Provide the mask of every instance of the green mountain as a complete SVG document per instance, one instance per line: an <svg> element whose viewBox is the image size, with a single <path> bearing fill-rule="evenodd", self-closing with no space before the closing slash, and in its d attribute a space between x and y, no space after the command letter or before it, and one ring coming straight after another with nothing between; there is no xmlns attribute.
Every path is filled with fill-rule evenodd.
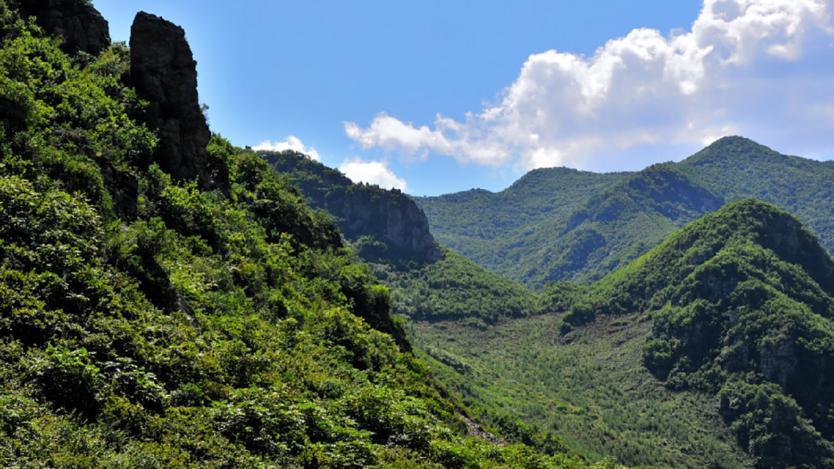
<svg viewBox="0 0 834 469"><path fill-rule="evenodd" d="M591 457L613 456L627 464L657 464L683 466L825 467L834 463L832 382L834 358L834 262L798 220L775 207L751 199L732 203L686 226L640 258L584 289L553 289L549 302L551 314L508 321L483 332L460 323L419 323L415 326L418 345L439 375L462 390L466 401L553 431L570 447ZM739 448L754 459L748 461Z"/></svg>
<svg viewBox="0 0 834 469"><path fill-rule="evenodd" d="M728 201L752 197L774 204L796 216L817 235L822 245L830 253L834 253L834 219L831 215L834 211L834 188L831 183L834 177L834 162L829 161L823 162L781 154L767 147L741 137L726 137L681 162L678 167L699 184Z"/></svg>
<svg viewBox="0 0 834 469"><path fill-rule="evenodd" d="M540 285L567 278L578 281L592 281L637 257L661 241L671 232L703 214L722 206L721 199L692 182L686 175L670 164L652 166L623 180L591 197L566 218L542 221L532 235L522 234L514 240L515 245L507 255L519 254L518 262L508 270L508 276L524 278L528 284ZM541 228L551 232L547 242L535 249L525 250L523 246L534 245L542 234Z"/></svg>
<svg viewBox="0 0 834 469"><path fill-rule="evenodd" d="M798 220L772 206L751 200L744 200L732 204L688 226L643 257L602 281L590 298L576 306L565 318L565 322L586 321L596 312L607 314L634 311L651 313L655 325L645 350L645 365L674 389L695 389L720 395L720 411L735 431L743 447L765 464L781 466L817 466L834 464L834 417L834 379L834 262Z"/></svg>
<svg viewBox="0 0 834 469"><path fill-rule="evenodd" d="M532 285L524 275L510 273L514 270L526 269L543 255L553 257L553 247L562 243L552 242L552 238L561 230L573 211L578 210L591 197L628 177L626 173L600 174L563 168L550 168L531 171L504 191L495 193L480 189L435 197L416 197L415 200L427 215L431 230L439 242L461 253L480 264L498 273Z"/></svg>
<svg viewBox="0 0 834 469"><path fill-rule="evenodd" d="M427 214L432 231L439 240L495 272L535 287L554 281L571 280L585 283L598 279L646 252L671 233L693 219L714 210L725 202L752 197L774 204L795 214L815 232L829 252L834 251L834 201L830 182L834 176L834 164L780 154L742 137L725 137L682 162L656 165L636 173L600 174L572 171L558 168L533 171L506 190L495 194L479 191L415 199ZM513 221L479 215L494 211L509 219L518 213Z"/></svg>
<svg viewBox="0 0 834 469"><path fill-rule="evenodd" d="M553 437L545 447L532 432L494 436L471 418L466 406L441 385L409 350L401 323L391 318L389 293L345 245L330 218L311 210L292 183L272 170L260 155L236 148L209 131L197 101L195 64L182 30L161 18L140 12L133 26L131 46L90 43L83 35L99 32L101 18L85 0L54 0L33 19L32 2L0 2L0 357L0 463L5 467L298 467L581 466L582 460L566 453ZM72 29L61 22L68 11L84 13L72 16ZM522 440L548 450L540 453Z"/></svg>
<svg viewBox="0 0 834 469"><path fill-rule="evenodd" d="M260 152L276 171L293 181L313 207L327 212L335 218L342 231L363 259L371 264L377 277L392 289L395 312L412 318L437 320L467 318L480 323L493 323L502 318L523 316L535 313L538 303L538 295L518 284L493 273L451 250L439 247L429 231L426 217L412 199L396 190L386 190L366 184L355 184L339 172L296 152Z"/></svg>

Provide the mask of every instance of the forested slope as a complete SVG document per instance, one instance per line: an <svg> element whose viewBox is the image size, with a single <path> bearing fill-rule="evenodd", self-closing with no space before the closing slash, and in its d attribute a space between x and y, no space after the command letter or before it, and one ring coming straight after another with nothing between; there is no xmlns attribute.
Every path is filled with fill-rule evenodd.
<svg viewBox="0 0 834 469"><path fill-rule="evenodd" d="M593 321L601 315L641 314L650 316L654 325L643 354L646 367L673 389L691 389L719 396L721 414L732 427L743 447L759 459L761 466L823 466L833 463L832 429L834 344L834 262L797 219L771 205L749 199L730 204L680 230L650 252L592 286L584 297L570 305L563 320L562 333Z"/></svg>
<svg viewBox="0 0 834 469"><path fill-rule="evenodd" d="M724 203L752 196L793 213L818 236L821 244L831 253L834 248L833 194L834 164L785 155L743 137L725 137L679 163L656 165L635 173L597 174L556 168L531 171L506 190L496 194L478 191L415 199L428 216L430 226L438 239L493 271L533 287L540 287L552 281L572 280L587 283L600 278L647 251L685 223L714 210ZM479 215L494 212L496 216L483 217Z"/></svg>
<svg viewBox="0 0 834 469"><path fill-rule="evenodd" d="M56 38L0 0L0 371L0 465L9 466L84 467L271 466L500 466L582 464L558 451L546 455L521 444L468 436L465 412L410 353L400 325L391 318L389 293L344 244L329 218L311 210L291 182L276 174L259 155L235 148L218 136L208 134L197 103L195 65L181 29L155 16L139 14L130 47L106 44L101 50L65 47L73 37ZM53 8L69 5L90 12L87 1L52 1ZM91 29L60 30L69 35ZM56 23L38 18L46 28Z"/></svg>

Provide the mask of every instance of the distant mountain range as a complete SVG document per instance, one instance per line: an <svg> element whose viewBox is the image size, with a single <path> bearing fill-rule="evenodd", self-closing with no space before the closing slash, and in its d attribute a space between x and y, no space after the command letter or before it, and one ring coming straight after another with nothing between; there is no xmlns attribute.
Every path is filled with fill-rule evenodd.
<svg viewBox="0 0 834 469"><path fill-rule="evenodd" d="M496 272L534 287L539 287L549 282L567 280L587 282L600 278L650 249L678 228L730 201L752 197L774 204L794 214L818 235L823 246L831 253L834 247L834 163L783 155L743 137L725 137L681 162L655 165L636 173L599 174L558 168L534 170L505 190L497 193L475 190L435 197L414 198L427 215L431 229L437 240Z"/></svg>

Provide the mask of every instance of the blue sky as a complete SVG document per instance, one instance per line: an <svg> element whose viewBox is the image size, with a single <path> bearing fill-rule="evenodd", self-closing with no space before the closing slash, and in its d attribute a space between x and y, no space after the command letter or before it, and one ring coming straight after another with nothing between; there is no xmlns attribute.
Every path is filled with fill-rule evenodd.
<svg viewBox="0 0 834 469"><path fill-rule="evenodd" d="M94 0L95 5L109 21L113 40L128 40L131 21L138 9L157 14L184 27L198 63L200 100L209 105L210 126L239 145L303 145L331 167L341 167L353 178L374 181L420 195L445 193L476 187L499 190L533 167L564 165L597 171L640 169L651 162L682 158L710 139L726 133L742 133L779 149L819 157L827 156L834 119L834 103L827 89L807 91L810 79L830 75L832 67L823 61L831 58L828 0L786 0L775 9L763 9L753 0L707 0L708 16L701 1L490 1L350 2L338 1ZM796 112L808 102L814 103L813 118ZM803 124L801 132L786 132L788 123Z"/></svg>

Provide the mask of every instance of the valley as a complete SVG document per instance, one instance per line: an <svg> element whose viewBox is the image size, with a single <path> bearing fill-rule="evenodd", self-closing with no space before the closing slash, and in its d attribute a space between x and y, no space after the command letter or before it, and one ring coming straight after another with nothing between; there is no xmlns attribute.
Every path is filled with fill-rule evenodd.
<svg viewBox="0 0 834 469"><path fill-rule="evenodd" d="M753 462L737 445L732 434L720 417L715 400L700 393L670 391L642 365L642 351L651 328L650 321L637 315L600 319L582 330L565 335L560 334L561 318L557 315L544 315L532 318L511 320L489 328L475 328L453 322L416 322L412 332L417 347L435 372L454 387L473 408L481 408L497 422L521 421L561 437L564 444L596 461L612 460L639 466L695 467L731 467L748 466Z"/></svg>
<svg viewBox="0 0 834 469"><path fill-rule="evenodd" d="M128 42L111 41L107 19L87 0L0 0L0 465L7 467L449 467L453 468L834 467L834 163L788 155L741 136L723 136L692 155L629 172L598 173L561 167L533 169L499 192L476 189L430 197L412 196L381 160L370 168L397 183L388 189L324 164L315 148L297 144L238 146L211 127L198 93L196 56L182 26L143 10L134 14ZM424 126L416 134L441 138Z"/></svg>

